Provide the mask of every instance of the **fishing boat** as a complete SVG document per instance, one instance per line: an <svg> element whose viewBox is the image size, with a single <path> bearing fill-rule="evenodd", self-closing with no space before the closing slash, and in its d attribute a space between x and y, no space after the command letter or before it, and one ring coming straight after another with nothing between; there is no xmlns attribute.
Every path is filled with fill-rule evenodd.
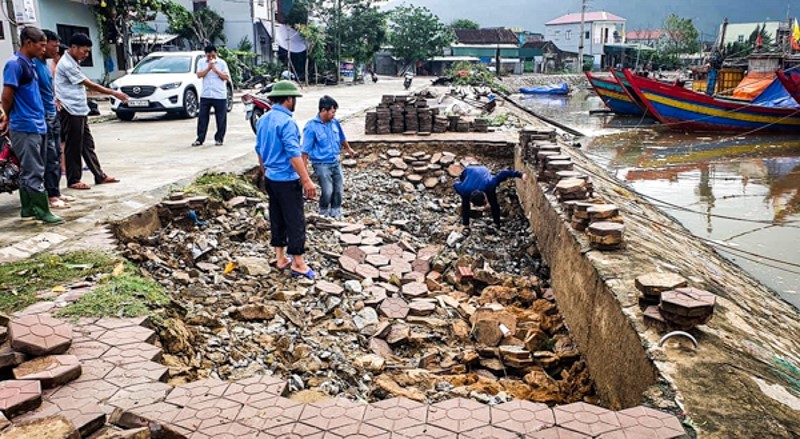
<svg viewBox="0 0 800 439"><path fill-rule="evenodd" d="M760 104L757 99L752 102L740 102L721 99L689 90L682 87L667 84L634 75L632 71L625 69L624 74L634 92L645 105L650 113L669 129L685 131L751 131L800 133L800 104L794 107L774 107Z"/></svg>
<svg viewBox="0 0 800 439"><path fill-rule="evenodd" d="M585 72L586 76L590 84L597 94L603 101L606 106L617 115L630 116L642 116L644 113L643 107L634 102L626 90L612 77L607 79L595 76L590 72Z"/></svg>
<svg viewBox="0 0 800 439"><path fill-rule="evenodd" d="M791 97L795 100L798 105L800 105L800 71L794 70L789 71L778 71L777 74L778 79L783 86L789 93Z"/></svg>
<svg viewBox="0 0 800 439"><path fill-rule="evenodd" d="M569 95L570 91L568 83L564 82L560 83L535 87L520 88L520 93L530 95L549 95L562 96Z"/></svg>

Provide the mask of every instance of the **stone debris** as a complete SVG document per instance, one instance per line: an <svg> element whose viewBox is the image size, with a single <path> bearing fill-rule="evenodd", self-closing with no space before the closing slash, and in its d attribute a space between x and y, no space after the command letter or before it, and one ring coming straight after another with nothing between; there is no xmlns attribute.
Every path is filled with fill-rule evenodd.
<svg viewBox="0 0 800 439"><path fill-rule="evenodd" d="M35 438L58 439L80 439L81 435L74 425L66 417L57 415L55 416L17 423L1 433L0 436L4 439L28 439Z"/></svg>
<svg viewBox="0 0 800 439"><path fill-rule="evenodd" d="M0 382L0 411L8 418L14 417L18 414L37 408L42 402L42 394L40 382L36 380L8 380Z"/></svg>
<svg viewBox="0 0 800 439"><path fill-rule="evenodd" d="M714 309L716 302L716 296L711 292L689 287L662 292L661 297L661 301L659 307L659 311L664 320L671 326L680 329L688 330L698 325L707 323L713 315Z"/></svg>
<svg viewBox="0 0 800 439"><path fill-rule="evenodd" d="M16 380L38 380L41 384L41 388L48 389L62 385L79 377L82 371L80 361L73 355L50 355L52 356L39 357L21 364L12 370Z"/></svg>

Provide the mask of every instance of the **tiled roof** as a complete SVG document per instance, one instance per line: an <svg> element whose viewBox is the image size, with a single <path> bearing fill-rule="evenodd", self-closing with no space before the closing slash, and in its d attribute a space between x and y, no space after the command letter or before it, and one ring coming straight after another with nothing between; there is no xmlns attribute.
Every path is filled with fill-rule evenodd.
<svg viewBox="0 0 800 439"><path fill-rule="evenodd" d="M584 22L611 21L626 21L626 19L611 13L604 11L594 11L592 12L586 12L584 18ZM557 18L546 23L546 25L553 25L577 23L581 22L581 13L572 13Z"/></svg>
<svg viewBox="0 0 800 439"><path fill-rule="evenodd" d="M626 33L626 40L658 40L665 33L660 30L641 30L639 31L630 31Z"/></svg>
<svg viewBox="0 0 800 439"><path fill-rule="evenodd" d="M477 30L461 29L453 30L456 34L458 42L462 44L516 44L520 41L515 33L507 29L501 28L496 28L494 29L481 29Z"/></svg>

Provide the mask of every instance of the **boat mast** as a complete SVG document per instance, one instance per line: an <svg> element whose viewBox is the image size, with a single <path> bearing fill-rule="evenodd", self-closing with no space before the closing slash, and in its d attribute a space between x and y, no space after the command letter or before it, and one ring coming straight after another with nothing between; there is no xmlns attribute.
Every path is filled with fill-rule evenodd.
<svg viewBox="0 0 800 439"><path fill-rule="evenodd" d="M582 5L580 27L579 43L578 64L578 68L577 72L580 73L583 71L583 57L584 53L585 31L585 15L587 7L587 0L582 0Z"/></svg>
<svg viewBox="0 0 800 439"><path fill-rule="evenodd" d="M716 90L718 71L722 66L725 49L725 38L729 22L727 16L724 20L719 41L713 52L709 61L709 69L706 90L707 95L714 95Z"/></svg>

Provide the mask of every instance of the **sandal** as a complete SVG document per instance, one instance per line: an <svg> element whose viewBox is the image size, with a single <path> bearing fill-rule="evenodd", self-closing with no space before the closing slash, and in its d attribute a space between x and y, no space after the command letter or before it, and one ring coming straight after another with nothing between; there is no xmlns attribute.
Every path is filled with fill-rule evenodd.
<svg viewBox="0 0 800 439"><path fill-rule="evenodd" d="M61 199L56 199L55 201L51 201L50 200L49 205L51 209L64 209L72 207Z"/></svg>
<svg viewBox="0 0 800 439"><path fill-rule="evenodd" d="M275 265L278 270L283 272L290 268L294 260L291 256L286 257L288 258L289 262L283 266L278 265L276 261L276 265Z"/></svg>
<svg viewBox="0 0 800 439"><path fill-rule="evenodd" d="M315 280L317 277L316 273L310 268L305 272L306 273L295 271L297 270L291 269L291 275L293 278L296 277L305 277L311 280Z"/></svg>
<svg viewBox="0 0 800 439"><path fill-rule="evenodd" d="M98 184L102 184L117 183L121 181L115 178L116 177L107 176L101 181L95 182Z"/></svg>
<svg viewBox="0 0 800 439"><path fill-rule="evenodd" d="M73 202L77 200L77 199L78 198L67 195L62 194L59 198L61 200L65 202Z"/></svg>
<svg viewBox="0 0 800 439"><path fill-rule="evenodd" d="M80 190L89 190L92 188L91 187L82 182L80 182L67 186L71 189Z"/></svg>

